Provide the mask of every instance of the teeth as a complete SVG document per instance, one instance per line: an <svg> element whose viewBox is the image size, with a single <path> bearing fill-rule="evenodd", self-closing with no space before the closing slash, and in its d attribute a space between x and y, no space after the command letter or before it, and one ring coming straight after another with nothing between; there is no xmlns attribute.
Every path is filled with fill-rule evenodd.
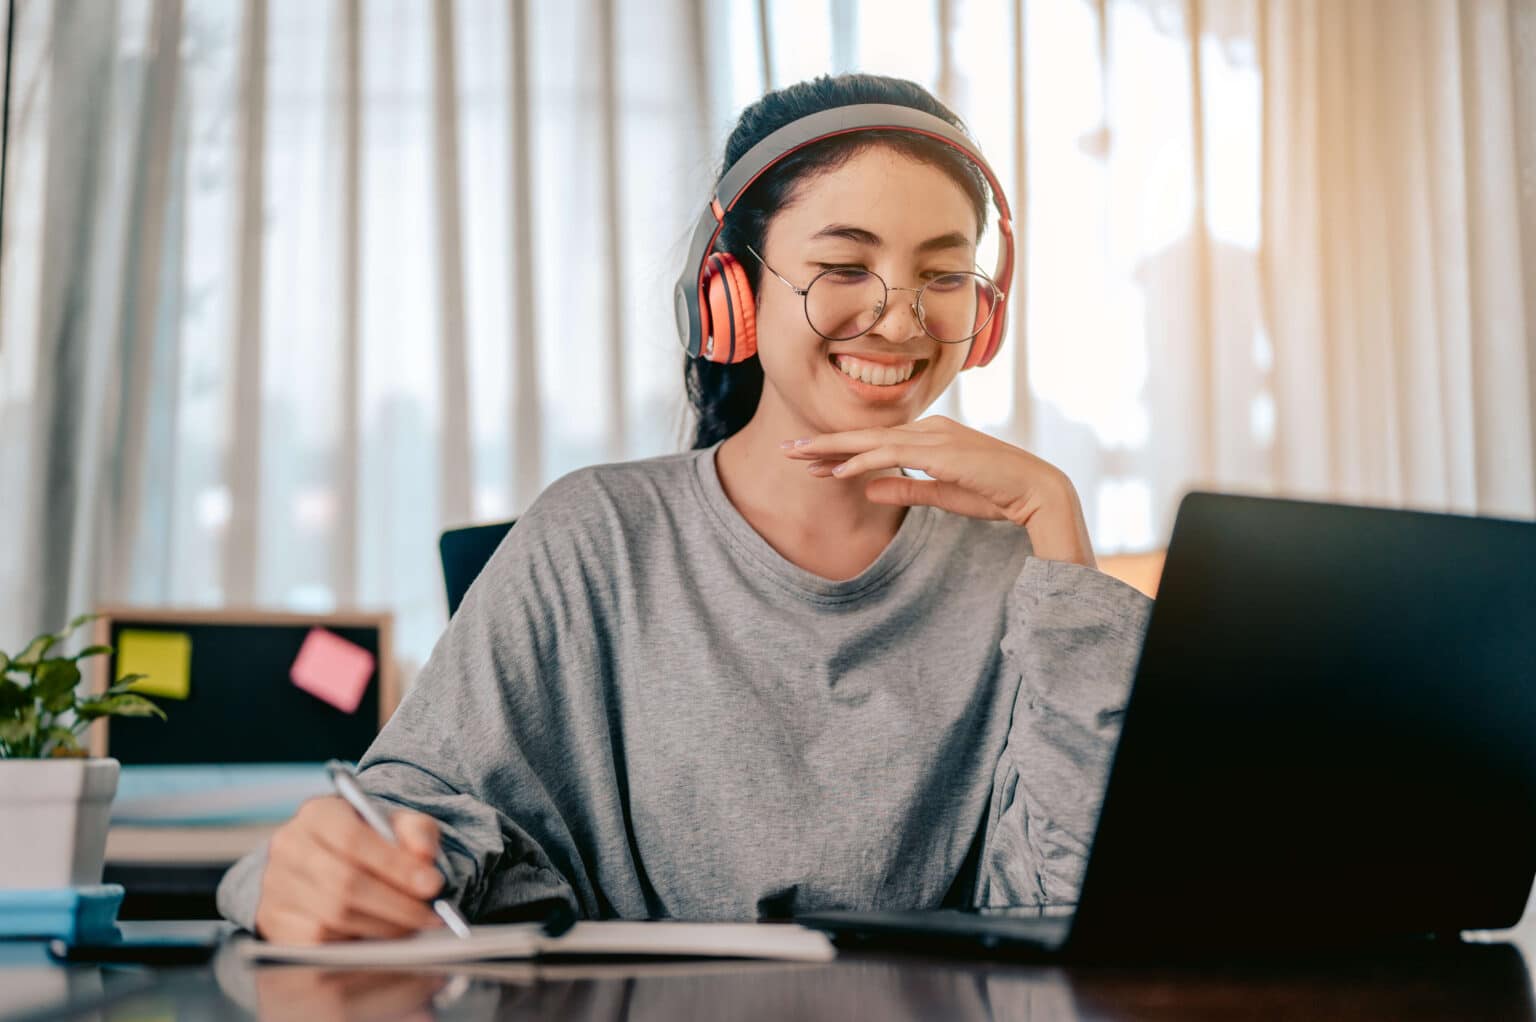
<svg viewBox="0 0 1536 1022"><path fill-rule="evenodd" d="M848 376L876 386L890 386L905 382L913 374L916 362L907 362L892 366L883 365L844 355L838 355L835 360L837 368Z"/></svg>

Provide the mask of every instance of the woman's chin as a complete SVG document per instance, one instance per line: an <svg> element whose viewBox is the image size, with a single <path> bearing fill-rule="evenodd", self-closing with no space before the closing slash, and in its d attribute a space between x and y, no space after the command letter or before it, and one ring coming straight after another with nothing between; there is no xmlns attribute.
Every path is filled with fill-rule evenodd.
<svg viewBox="0 0 1536 1022"><path fill-rule="evenodd" d="M924 406L911 405L878 407L824 407L818 418L827 424L826 432L841 432L861 429L888 428L908 424L919 418Z"/></svg>

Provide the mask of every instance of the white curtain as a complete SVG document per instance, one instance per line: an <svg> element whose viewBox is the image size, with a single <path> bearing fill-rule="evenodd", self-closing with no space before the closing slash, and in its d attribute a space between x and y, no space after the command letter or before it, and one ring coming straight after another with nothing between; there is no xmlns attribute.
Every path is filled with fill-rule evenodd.
<svg viewBox="0 0 1536 1022"><path fill-rule="evenodd" d="M767 86L854 68L928 83L965 117L1011 191L1024 239L1011 336L997 362L965 377L939 409L1037 450L1077 481L1100 552L1160 547L1181 492L1194 485L1526 516L1536 513L1532 400L1536 392L1536 19L1529 0L464 0L59 0L18 5L0 310L0 649L100 601L394 610L407 672L426 655L445 618L434 540L444 525L516 515L550 479L586 463L677 450L685 424L668 291L734 115Z"/></svg>
<svg viewBox="0 0 1536 1022"><path fill-rule="evenodd" d="M1271 3L1263 26L1271 104L1267 112L1262 302L1273 355L1269 381L1277 424L1267 469L1278 486L1362 500L1519 516L1533 513L1536 365L1536 6L1499 0L1399 3L1388 0L1339 4L1318 0L1305 3Z"/></svg>

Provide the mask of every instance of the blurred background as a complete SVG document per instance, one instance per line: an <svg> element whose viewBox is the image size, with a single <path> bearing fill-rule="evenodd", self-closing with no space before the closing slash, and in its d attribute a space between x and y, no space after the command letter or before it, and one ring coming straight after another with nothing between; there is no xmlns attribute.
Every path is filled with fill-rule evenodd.
<svg viewBox="0 0 1536 1022"><path fill-rule="evenodd" d="M923 82L963 116L1010 190L1023 243L1007 344L990 367L966 374L936 410L1032 449L1072 475L1102 555L1163 547L1179 496L1197 486L1531 518L1536 508L1536 7L1527 0L17 0L9 4L7 133L0 290L0 634L13 644L100 602L394 612L405 676L425 658L446 620L435 538L443 527L515 516L553 479L585 464L681 450L687 425L669 291L736 114L766 89L823 73L862 69Z"/></svg>

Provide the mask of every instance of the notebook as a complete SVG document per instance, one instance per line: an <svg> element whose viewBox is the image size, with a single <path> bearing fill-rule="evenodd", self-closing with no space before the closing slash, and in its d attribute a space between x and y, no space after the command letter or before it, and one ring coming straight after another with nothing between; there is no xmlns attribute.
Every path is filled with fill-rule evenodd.
<svg viewBox="0 0 1536 1022"><path fill-rule="evenodd" d="M824 934L795 924L699 923L664 921L581 921L560 937L547 937L538 923L473 926L470 938L459 938L445 930L430 930L405 939L352 941L315 945L280 944L251 939L237 943L240 954L247 959L348 967L363 966L408 966L558 956L691 957L769 959L795 961L826 961L835 957L835 948Z"/></svg>

